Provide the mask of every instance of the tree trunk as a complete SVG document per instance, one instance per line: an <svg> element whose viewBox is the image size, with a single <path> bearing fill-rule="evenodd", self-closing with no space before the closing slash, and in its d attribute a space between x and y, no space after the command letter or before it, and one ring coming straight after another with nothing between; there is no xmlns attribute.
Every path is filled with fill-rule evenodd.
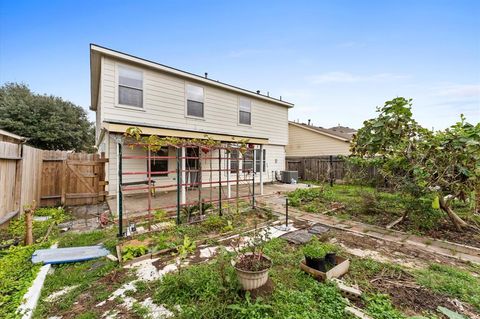
<svg viewBox="0 0 480 319"><path fill-rule="evenodd" d="M457 229L457 230L461 231L465 228L469 226L466 222L455 213L449 205L448 201L445 201L444 197L443 196L439 196L439 198L440 208L445 211Z"/></svg>

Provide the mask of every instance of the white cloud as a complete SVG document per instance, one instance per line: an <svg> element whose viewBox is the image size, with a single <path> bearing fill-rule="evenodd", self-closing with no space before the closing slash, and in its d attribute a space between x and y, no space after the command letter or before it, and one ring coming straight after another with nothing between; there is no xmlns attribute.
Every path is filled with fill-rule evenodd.
<svg viewBox="0 0 480 319"><path fill-rule="evenodd" d="M475 98L478 100L480 97L480 84L464 84L458 85L452 85L440 87L435 89L434 95L439 96L457 98Z"/></svg>
<svg viewBox="0 0 480 319"><path fill-rule="evenodd" d="M399 75L388 73L382 73L367 75L356 75L351 73L345 72L328 72L322 74L311 76L309 77L311 84L341 83L356 83L361 82L384 81L389 81L410 78L410 76L406 75Z"/></svg>

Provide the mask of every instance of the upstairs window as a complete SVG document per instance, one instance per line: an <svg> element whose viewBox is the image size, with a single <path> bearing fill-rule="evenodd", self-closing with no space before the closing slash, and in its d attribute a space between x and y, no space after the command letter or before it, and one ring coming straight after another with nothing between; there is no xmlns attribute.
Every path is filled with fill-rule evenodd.
<svg viewBox="0 0 480 319"><path fill-rule="evenodd" d="M191 116L203 118L204 116L204 89L201 87L188 84L186 85L187 105L187 116Z"/></svg>
<svg viewBox="0 0 480 319"><path fill-rule="evenodd" d="M251 102L249 99L241 98L239 100L239 123L242 124L251 125Z"/></svg>
<svg viewBox="0 0 480 319"><path fill-rule="evenodd" d="M118 102L120 105L124 105L142 108L143 106L143 72L124 67L119 67L118 90L119 93L118 98Z"/></svg>

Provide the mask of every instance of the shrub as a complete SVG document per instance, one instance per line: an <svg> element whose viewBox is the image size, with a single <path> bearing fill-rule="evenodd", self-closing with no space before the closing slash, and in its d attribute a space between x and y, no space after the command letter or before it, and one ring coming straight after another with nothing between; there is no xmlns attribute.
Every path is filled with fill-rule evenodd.
<svg viewBox="0 0 480 319"><path fill-rule="evenodd" d="M224 219L220 216L216 214L209 214L206 219L202 224L202 226L206 228L209 231L219 230L220 229L226 225L226 223Z"/></svg>

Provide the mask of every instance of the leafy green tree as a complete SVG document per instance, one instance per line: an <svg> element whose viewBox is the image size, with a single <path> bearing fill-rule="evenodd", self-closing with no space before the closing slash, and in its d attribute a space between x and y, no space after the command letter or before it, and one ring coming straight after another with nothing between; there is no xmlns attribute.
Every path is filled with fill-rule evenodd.
<svg viewBox="0 0 480 319"><path fill-rule="evenodd" d="M81 107L74 104L59 97L35 94L25 84L11 83L6 83L0 89L0 128L8 131L28 138L28 144L42 149L53 150L61 150L92 151L94 143L94 128L93 123L89 122L85 110Z"/></svg>
<svg viewBox="0 0 480 319"><path fill-rule="evenodd" d="M460 230L470 226L452 210L451 200L455 198L466 201L479 186L480 176L480 123L474 125L467 123L462 114L461 120L447 129L435 132L422 127L413 119L411 110L412 100L399 97L385 103L383 107L377 107L378 117L364 121L364 125L353 138L351 146L352 155L355 161L361 160L377 167L391 185L401 191L412 199L434 193L436 196L432 206L437 206L447 213L456 228Z"/></svg>

